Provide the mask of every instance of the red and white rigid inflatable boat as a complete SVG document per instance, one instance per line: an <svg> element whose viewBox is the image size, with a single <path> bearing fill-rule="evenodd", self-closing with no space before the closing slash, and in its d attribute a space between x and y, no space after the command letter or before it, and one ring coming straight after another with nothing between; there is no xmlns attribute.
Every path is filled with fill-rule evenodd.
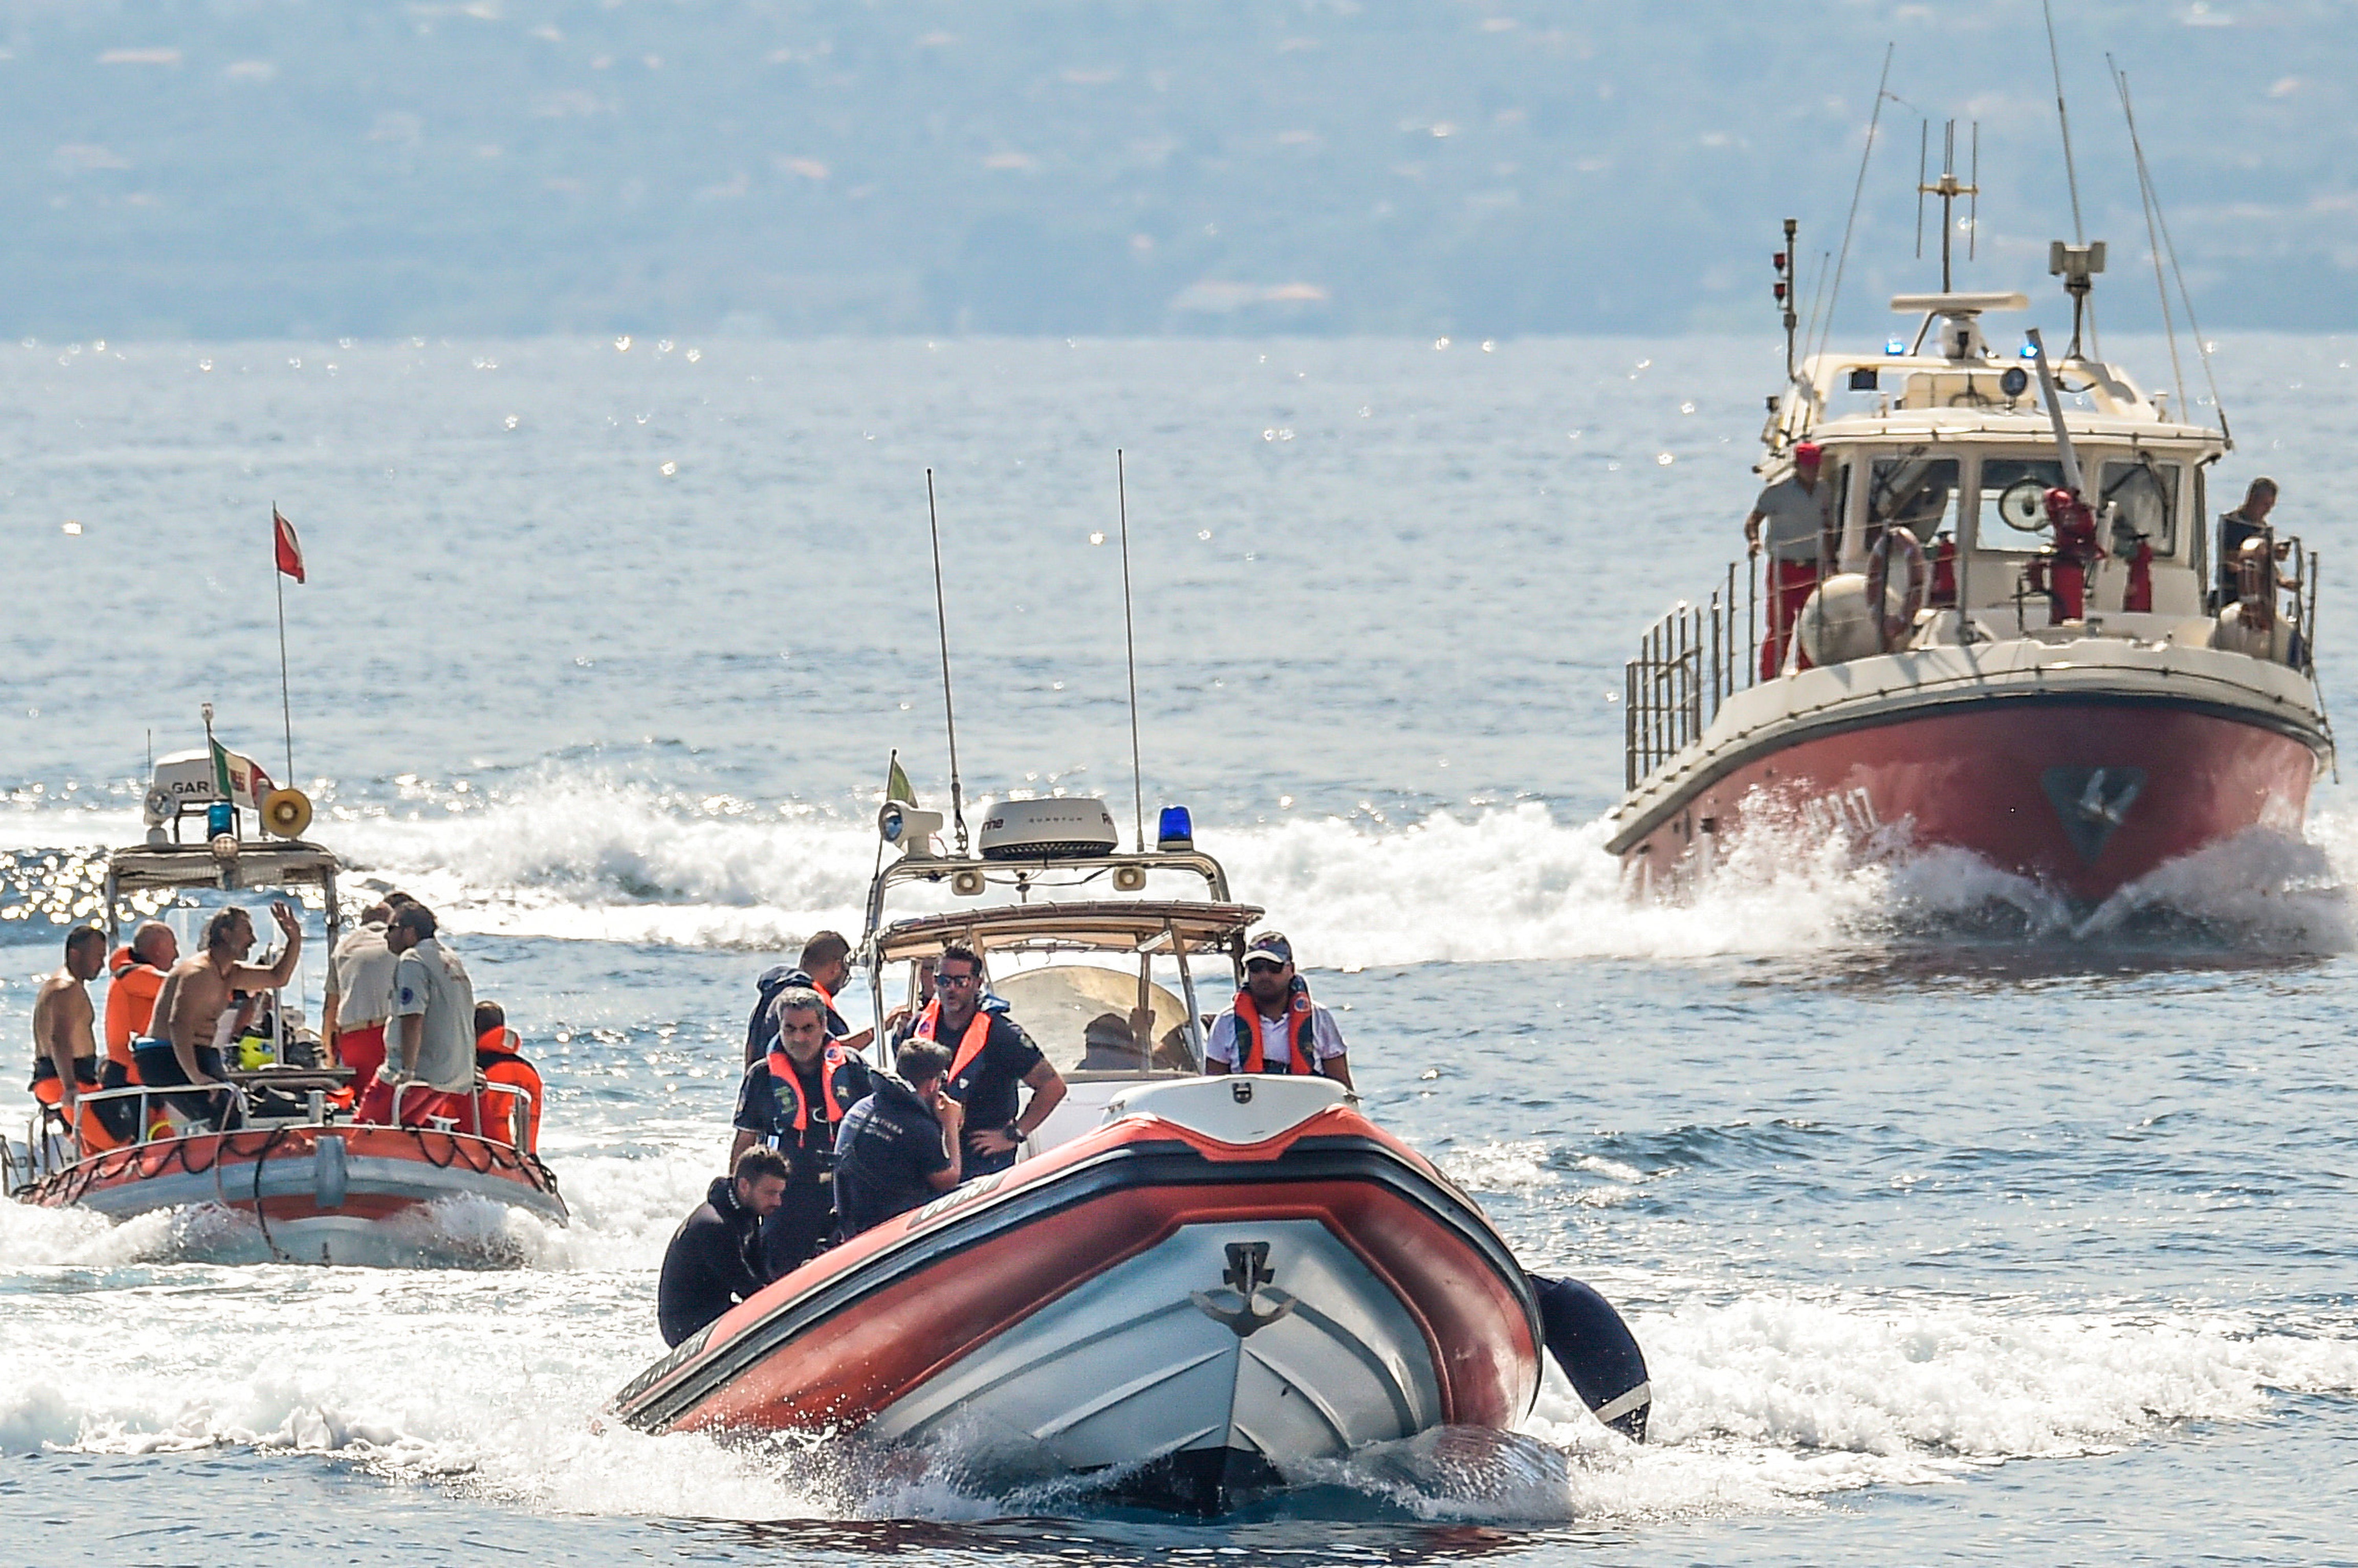
<svg viewBox="0 0 2358 1568"><path fill-rule="evenodd" d="M35 1206L87 1208L119 1221L155 1212L214 1206L251 1219L275 1261L373 1266L517 1261L478 1206L519 1211L547 1226L565 1226L568 1217L554 1175L533 1151L525 1091L496 1083L479 1089L471 1120L492 1134L355 1123L343 1105L350 1070L317 1060L317 1042L296 1027L304 984L298 974L243 1056L253 1064L225 1072L241 1108L242 1126L224 1133L167 1113L166 1105L190 1091L131 1087L84 1092L84 1105L127 1104L129 1137L120 1141L65 1127L56 1111L37 1106L25 1144L5 1150L8 1195ZM146 805L147 841L109 854L101 900L112 946L126 917L218 907L222 893L287 892L323 915L320 970L342 929L334 854L297 837L309 823L308 803L292 790L271 791L253 764L231 752L225 766L208 749L158 759ZM204 842L182 842L182 819L202 821Z"/></svg>
<svg viewBox="0 0 2358 1568"><path fill-rule="evenodd" d="M1533 1292L1505 1245L1475 1206L1424 1159L1364 1119L1341 1087L1315 1079L1219 1077L1140 1086L1115 1098L1107 1125L995 1176L980 1179L827 1252L682 1344L621 1392L616 1413L646 1431L857 1428L882 1442L949 1442L1033 1472L1109 1472L1119 1489L1191 1509L1216 1510L1238 1491L1277 1483L1286 1466L1446 1424L1509 1428L1530 1412L1539 1383L1541 1335Z"/></svg>
<svg viewBox="0 0 2358 1568"><path fill-rule="evenodd" d="M1627 787L1607 845L1637 883L1660 892L1687 889L1752 827L1841 834L1875 851L1912 845L1958 847L2079 904L2097 903L2163 866L2256 828L2298 838L2313 781L2331 762L2332 741L2314 674L2317 570L2298 538L2264 530L2270 563L2214 560L2205 473L2233 448L2223 427L2195 423L2185 393L2147 392L2122 368L2081 352L2080 316L2104 247L2058 244L2050 260L2075 304L2073 341L2049 373L2042 349L2001 354L1983 336L1982 317L2028 307L2023 294L1974 294L1944 291L1891 301L1920 325L1880 351L1806 357L1770 407L1761 475L1785 480L1804 443L1817 448L1835 537L1833 561L1785 589L1732 567L1715 590L1656 622L1626 668ZM2076 491L2088 511L2069 528L2048 513L2050 492ZM1943 203L1968 189L1943 175Z"/></svg>
<svg viewBox="0 0 2358 1568"><path fill-rule="evenodd" d="M1019 1475L1094 1474L1122 1497L1208 1513L1305 1464L1444 1425L1512 1428L1534 1404L1542 1347L1556 1355L1598 1418L1640 1439L1650 1398L1640 1353L1609 1304L1574 1282L1530 1280L1479 1208L1425 1158L1369 1121L1343 1086L1320 1076L1205 1076L1198 971L1210 967L1223 1004L1240 988L1246 935L1261 910L1230 902L1225 871L1194 847L1184 812L1169 811L1158 849L1125 855L1098 801L1001 802L983 827L978 856L938 854L939 816L895 801L882 814L886 838L904 850L873 882L862 946L876 1017L919 1000L932 957L953 940L984 956L990 990L1059 1069L1069 1091L1010 1170L978 1179L822 1254L677 1346L616 1396L614 1415L648 1432L856 1431L870 1441L952 1451ZM886 924L883 906L892 889L949 899L952 907ZM1192 898L1147 897L1148 882L1193 878ZM996 886L1014 890L1018 902L957 906ZM909 989L887 998L887 966L908 976Z"/></svg>

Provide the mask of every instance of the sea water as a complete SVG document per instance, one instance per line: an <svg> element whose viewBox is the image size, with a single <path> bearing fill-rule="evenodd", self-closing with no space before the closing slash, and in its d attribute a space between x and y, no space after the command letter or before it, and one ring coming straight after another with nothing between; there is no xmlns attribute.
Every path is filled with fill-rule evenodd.
<svg viewBox="0 0 2358 1568"><path fill-rule="evenodd" d="M26 344L1 349L0 1035L27 1055L31 989L90 890L88 851L135 839L146 756L200 744L204 700L225 741L286 774L268 519L274 502L300 529L310 580L285 586L294 770L357 890L403 886L438 909L482 996L502 1000L550 1087L542 1142L573 1211L565 1229L459 1206L420 1237L445 1267L384 1271L283 1267L256 1231L213 1206L129 1221L0 1206L0 1558L32 1563L810 1560L1656 1563L2358 1561L2349 1458L2358 1429L2358 1200L2348 904L2358 819L2326 784L2303 840L2239 840L2093 914L1956 853L1856 863L1842 843L1761 837L1692 908L1630 903L1601 844L1621 779L1620 664L1645 622L1716 582L1736 545L1777 351L1763 341L781 343L623 339L492 343ZM1658 1403L1645 1447L1597 1429L1554 1373L1517 1434L1439 1433L1315 1467L1237 1519L1190 1525L1109 1507L1068 1486L1007 1487L942 1454L884 1468L847 1443L650 1438L599 1422L601 1403L660 1349L651 1296L664 1240L720 1167L752 976L822 925L857 933L886 759L896 747L929 807L948 805L925 474L933 469L967 797L1098 793L1132 819L1115 450L1127 467L1145 809L1184 802L1244 899L1265 905L1342 1023L1368 1108L1476 1193L1530 1267L1586 1278L1620 1305L1648 1351ZM2235 337L2219 344L2220 384L2241 443L2211 486L2214 513L2265 470L2326 568L2320 661L2329 700L2351 689L2337 563L2353 558L2350 341ZM2112 343L2150 380L2169 369L2160 343Z"/></svg>

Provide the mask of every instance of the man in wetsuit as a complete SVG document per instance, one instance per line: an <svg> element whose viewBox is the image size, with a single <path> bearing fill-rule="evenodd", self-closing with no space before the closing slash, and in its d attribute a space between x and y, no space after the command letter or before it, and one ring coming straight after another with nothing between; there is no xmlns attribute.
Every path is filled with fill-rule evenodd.
<svg viewBox="0 0 2358 1568"><path fill-rule="evenodd" d="M874 1090L851 1108L838 1134L835 1186L841 1237L847 1239L957 1186L962 1175L961 1106L946 1092L950 1052L932 1041L914 1038L898 1047L894 1074L873 1073Z"/></svg>
<svg viewBox="0 0 2358 1568"><path fill-rule="evenodd" d="M763 1259L770 1278L783 1277L816 1254L837 1227L832 1173L837 1131L850 1109L871 1091L871 1075L861 1056L827 1033L827 1005L820 991L788 986L773 998L773 1044L764 1058L747 1069L741 1086L734 1122L737 1131L732 1159L758 1143L778 1152L786 1161L790 1176L783 1203L762 1227Z"/></svg>
<svg viewBox="0 0 2358 1568"><path fill-rule="evenodd" d="M784 1162L775 1152L759 1147L746 1149L735 1159L732 1173L713 1180L705 1201L683 1223L667 1246L659 1274L657 1313L660 1331L667 1346L676 1346L760 1291L769 1281L760 1263L758 1232L762 1220L777 1208L788 1179Z"/></svg>
<svg viewBox="0 0 2358 1568"><path fill-rule="evenodd" d="M84 1153L113 1147L121 1141L99 1121L96 1107L83 1107L80 1096L101 1087L92 1005L86 988L105 968L105 933L92 925L71 929L65 938L62 967L43 979L35 997L32 1017L35 1050L31 1088L37 1099L58 1109L81 1141Z"/></svg>
<svg viewBox="0 0 2358 1568"><path fill-rule="evenodd" d="M294 978L303 938L299 921L287 903L273 902L270 913L287 942L276 962L266 968L243 962L256 939L250 914L235 905L218 910L204 925L202 953L182 959L169 973L156 1000L150 1037L135 1042L134 1057L141 1079L146 1085L213 1089L214 1093L176 1095L168 1102L185 1118L203 1120L217 1130L225 1123L235 1102L222 1088L222 1056L213 1041L222 1016L232 1005L234 991L276 990Z"/></svg>
<svg viewBox="0 0 2358 1568"><path fill-rule="evenodd" d="M903 1028L900 1040L931 1040L952 1053L946 1075L947 1095L960 1105L964 1133L964 1175L969 1178L1006 1169L1017 1162L1023 1141L1044 1123L1068 1091L1066 1084L1025 1032L1001 1008L984 1006L982 959L972 948L956 945L946 947L936 963L936 998ZM1019 1105L1019 1090L1030 1088L1028 1103Z"/></svg>

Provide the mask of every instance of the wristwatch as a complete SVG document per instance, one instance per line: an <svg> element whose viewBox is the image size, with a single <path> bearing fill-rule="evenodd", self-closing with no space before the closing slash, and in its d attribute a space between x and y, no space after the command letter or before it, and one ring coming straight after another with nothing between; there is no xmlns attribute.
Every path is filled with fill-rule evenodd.
<svg viewBox="0 0 2358 1568"><path fill-rule="evenodd" d="M1004 1128L1004 1135L1008 1137L1013 1144L1019 1147L1025 1141L1025 1135L1018 1120L1011 1120Z"/></svg>

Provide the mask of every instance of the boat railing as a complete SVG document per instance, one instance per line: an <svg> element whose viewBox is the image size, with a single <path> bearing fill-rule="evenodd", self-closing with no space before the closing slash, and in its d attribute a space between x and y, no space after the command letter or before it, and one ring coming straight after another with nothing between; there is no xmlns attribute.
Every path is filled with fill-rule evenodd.
<svg viewBox="0 0 2358 1568"><path fill-rule="evenodd" d="M1625 665L1625 788L1633 789L1658 766L1702 736L1727 697L1756 683L1760 612L1758 563L1739 586L1737 563L1728 564L1724 583L1702 603L1679 602L1642 633L1638 654Z"/></svg>
<svg viewBox="0 0 2358 1568"><path fill-rule="evenodd" d="M28 1123L25 1170L7 1172L8 1192L19 1191L104 1150L85 1150L77 1126L69 1123L60 1107L42 1102L36 1108ZM233 1097L240 1120L250 1118L251 1105L242 1087L224 1082L208 1085L169 1086L134 1085L79 1092L76 1107L135 1100L138 1102L134 1135L113 1147L137 1147L157 1140L156 1118L148 1102L153 1098L226 1093ZM183 1136L175 1130L161 1137Z"/></svg>
<svg viewBox="0 0 2358 1568"><path fill-rule="evenodd" d="M534 1098L529 1091L514 1085L483 1082L476 1085L470 1093L470 1106L473 1119L473 1136L489 1138L484 1130L482 1099L487 1093L510 1097L509 1114L511 1131L516 1131L517 1112L527 1110ZM453 1091L438 1091L425 1086L406 1082L395 1085L388 1117L391 1125L401 1126L401 1103L407 1091L414 1087L429 1093L457 1093ZM455 1119L434 1118L436 1121L449 1119L452 1125L437 1129L445 1132L457 1132ZM521 1136L508 1140L498 1140L518 1149L525 1146Z"/></svg>

